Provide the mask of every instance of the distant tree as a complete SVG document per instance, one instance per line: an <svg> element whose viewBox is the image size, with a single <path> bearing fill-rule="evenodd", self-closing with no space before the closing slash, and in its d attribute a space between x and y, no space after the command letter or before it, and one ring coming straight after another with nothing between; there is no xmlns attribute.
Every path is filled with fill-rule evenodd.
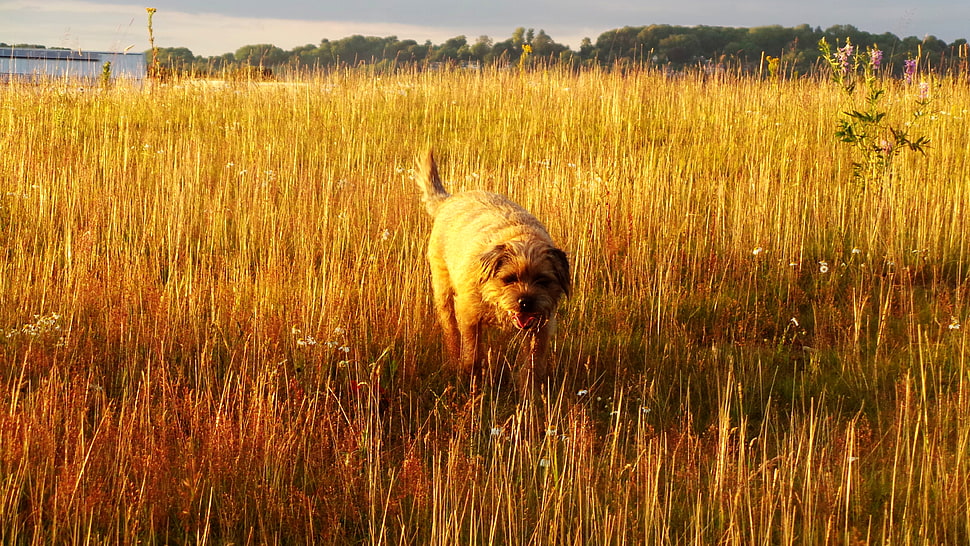
<svg viewBox="0 0 970 546"><path fill-rule="evenodd" d="M595 55L595 51L596 49L589 37L584 37L580 45L579 56L584 60L588 60L592 59Z"/></svg>
<svg viewBox="0 0 970 546"><path fill-rule="evenodd" d="M333 50L333 45L329 40L323 39L319 45L315 49L312 53L312 57L319 66L324 67L331 66L336 63L336 57Z"/></svg>
<svg viewBox="0 0 970 546"><path fill-rule="evenodd" d="M510 38L501 42L495 43L492 47L491 59L496 62L504 62L514 63L518 61L523 53L523 46L527 44L534 47L533 41L537 38L533 29L528 30L523 27L518 27L512 33ZM544 32L540 32L542 42L551 42L551 40ZM535 49L533 49L533 54L536 54Z"/></svg>
<svg viewBox="0 0 970 546"><path fill-rule="evenodd" d="M470 48L470 54L472 59L481 62L490 61L492 56L492 49L494 45L493 40L487 36L483 35L482 34Z"/></svg>
<svg viewBox="0 0 970 546"><path fill-rule="evenodd" d="M596 45L600 60L609 65L623 59L637 61L643 60L644 54L654 47L649 44L659 42L659 40L654 41L651 35L650 27L625 27L605 32L598 37Z"/></svg>
<svg viewBox="0 0 970 546"><path fill-rule="evenodd" d="M157 55L160 66L164 66L175 72L189 70L196 61L196 58L190 49L183 47L175 47L173 48L157 48Z"/></svg>
<svg viewBox="0 0 970 546"><path fill-rule="evenodd" d="M501 42L493 43L489 57L494 62L508 62L516 60L521 53L521 47L516 45L513 39L510 38Z"/></svg>
<svg viewBox="0 0 970 546"><path fill-rule="evenodd" d="M667 60L676 64L683 64L697 60L702 54L699 40L694 36L687 34L673 34L660 41L658 49L659 54L666 56Z"/></svg>
<svg viewBox="0 0 970 546"><path fill-rule="evenodd" d="M260 44L256 45L247 45L240 48L236 51L234 57L237 62L256 67L260 66L269 67L284 64L287 59L287 55L284 50L271 44Z"/></svg>
<svg viewBox="0 0 970 546"><path fill-rule="evenodd" d="M775 56L780 56L793 40L793 32L791 28L786 28L779 25L772 25L752 28L748 30L747 41L753 45L757 52L753 51L749 53L756 53L760 56L762 52Z"/></svg>
<svg viewBox="0 0 970 546"><path fill-rule="evenodd" d="M423 44L416 44L407 46L402 52L409 54L414 61L423 61L427 58L433 46L430 41L427 41Z"/></svg>
<svg viewBox="0 0 970 546"><path fill-rule="evenodd" d="M332 42L332 50L335 62L356 64L362 61L366 62L373 59L373 52L369 51L369 44L367 38L361 35L352 35L352 36Z"/></svg>
<svg viewBox="0 0 970 546"><path fill-rule="evenodd" d="M526 35L526 31L524 27L518 27L513 31L511 39L512 45L515 47L520 47L525 43L527 43L525 33Z"/></svg>
<svg viewBox="0 0 970 546"><path fill-rule="evenodd" d="M298 46L294 48L287 53L288 57L288 63L294 66L304 68L316 68L320 67L319 57L317 56L318 47L312 44L307 44L302 46Z"/></svg>
<svg viewBox="0 0 970 546"><path fill-rule="evenodd" d="M49 47L42 45L25 43L21 43L13 44L9 45L4 43L0 43L0 47L20 48L29 49L40 49L63 50L67 50L70 48L58 47Z"/></svg>
<svg viewBox="0 0 970 546"><path fill-rule="evenodd" d="M945 51L948 47L946 42L932 35L928 35L922 41L921 45L924 52L932 52L936 53Z"/></svg>
<svg viewBox="0 0 970 546"><path fill-rule="evenodd" d="M405 42L403 46L396 36L380 37L354 35L349 37L330 43L331 53L335 62L356 64L363 63L379 62L383 60L394 59L402 49L415 48L417 44L413 41Z"/></svg>
<svg viewBox="0 0 970 546"><path fill-rule="evenodd" d="M540 30L534 37L530 43L533 49L533 54L539 57L545 57L549 58L556 57L568 50L567 46L556 43L551 37L546 34L544 30Z"/></svg>
<svg viewBox="0 0 970 546"><path fill-rule="evenodd" d="M855 46L864 49L874 44L872 35L861 31L853 25L834 25L825 29L819 39L824 38L835 47L844 45L847 39Z"/></svg>
<svg viewBox="0 0 970 546"><path fill-rule="evenodd" d="M444 44L436 48L432 56L432 61L441 62L451 60L467 60L470 56L470 51L467 47L467 41L466 36L463 35L448 39Z"/></svg>
<svg viewBox="0 0 970 546"><path fill-rule="evenodd" d="M210 58L210 63L213 69L219 70L232 65L235 63L235 57L233 53L226 53L222 55Z"/></svg>

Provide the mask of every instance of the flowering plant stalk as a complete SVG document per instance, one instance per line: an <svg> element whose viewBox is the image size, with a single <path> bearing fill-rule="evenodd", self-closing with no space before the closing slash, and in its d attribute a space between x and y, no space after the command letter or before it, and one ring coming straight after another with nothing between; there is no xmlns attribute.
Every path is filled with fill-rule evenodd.
<svg viewBox="0 0 970 546"><path fill-rule="evenodd" d="M158 49L155 45L153 26L153 17L157 10L156 8L150 7L146 9L148 18L148 22L147 24L150 48L152 53L152 60L148 72L150 77L157 78L159 74L159 70Z"/></svg>
<svg viewBox="0 0 970 546"><path fill-rule="evenodd" d="M852 108L842 112L835 135L840 141L852 145L861 159L853 162L853 180L865 185L872 181L881 181L891 175L891 165L898 153L906 148L923 154L930 140L926 136L911 137L906 127L911 124L896 126L889 124L885 117L889 113L879 107L885 92L882 78L878 75L882 67L883 52L874 46L862 51L854 46L849 39L833 52L825 38L819 41L819 49L831 68L833 81L843 89L848 97L852 97L859 86L865 89L865 106L862 110ZM914 121L923 115L923 109L929 102L928 87L922 86L916 102L917 108L912 115ZM916 61L906 61L906 83L912 83L915 73Z"/></svg>
<svg viewBox="0 0 970 546"><path fill-rule="evenodd" d="M519 69L521 70L525 68L527 64L532 53L532 48L531 44L522 44L522 53L519 59Z"/></svg>

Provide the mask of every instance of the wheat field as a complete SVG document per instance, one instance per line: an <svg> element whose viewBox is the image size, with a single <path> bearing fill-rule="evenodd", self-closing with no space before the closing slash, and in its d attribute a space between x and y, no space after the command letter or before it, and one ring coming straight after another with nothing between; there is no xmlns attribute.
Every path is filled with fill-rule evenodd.
<svg viewBox="0 0 970 546"><path fill-rule="evenodd" d="M900 154L887 178L865 185L852 181L853 152L833 135L847 98L829 81L630 70L410 71L378 76L357 69L310 75L287 82L84 87L68 82L0 86L0 542L7 544L957 544L970 542L970 305L970 87L954 78L928 78L931 101L913 128L931 139L926 153ZM476 389L442 371L442 343L433 316L424 246L430 226L412 179L414 156L428 146L435 148L447 188L500 191L534 212L571 259L575 293L562 305L555 349L556 376L545 397L522 403L503 381ZM913 115L915 87L886 79L888 119L902 123Z"/></svg>

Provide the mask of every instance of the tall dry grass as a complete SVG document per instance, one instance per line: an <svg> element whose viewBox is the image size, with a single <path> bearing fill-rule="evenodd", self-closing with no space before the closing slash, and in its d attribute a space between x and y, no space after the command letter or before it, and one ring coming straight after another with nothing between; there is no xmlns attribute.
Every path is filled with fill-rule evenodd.
<svg viewBox="0 0 970 546"><path fill-rule="evenodd" d="M0 352L3 395L0 413L0 541L7 543L641 543L650 544L961 543L970 540L970 377L967 364L970 93L965 83L937 79L921 130L933 141L927 156L902 155L891 180L864 186L851 183L851 152L834 138L835 120L846 104L835 86L815 80L769 82L748 78L553 70L407 73L379 78L349 70L282 84L180 85L92 90L64 84L0 87ZM570 256L577 287L564 307L556 354L559 373L546 398L522 405L503 383L470 393L462 380L440 374L441 344L432 316L423 250L429 222L418 204L410 168L416 151L433 144L450 189L484 188L508 194L536 213ZM887 96L891 118L909 119L916 90L890 81Z"/></svg>

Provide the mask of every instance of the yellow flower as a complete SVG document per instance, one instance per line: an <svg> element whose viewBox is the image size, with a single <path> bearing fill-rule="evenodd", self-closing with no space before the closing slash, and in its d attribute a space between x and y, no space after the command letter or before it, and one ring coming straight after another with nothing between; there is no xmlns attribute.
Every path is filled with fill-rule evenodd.
<svg viewBox="0 0 970 546"><path fill-rule="evenodd" d="M774 76L777 74L780 62L780 58L778 57L766 56L767 66L770 75Z"/></svg>

